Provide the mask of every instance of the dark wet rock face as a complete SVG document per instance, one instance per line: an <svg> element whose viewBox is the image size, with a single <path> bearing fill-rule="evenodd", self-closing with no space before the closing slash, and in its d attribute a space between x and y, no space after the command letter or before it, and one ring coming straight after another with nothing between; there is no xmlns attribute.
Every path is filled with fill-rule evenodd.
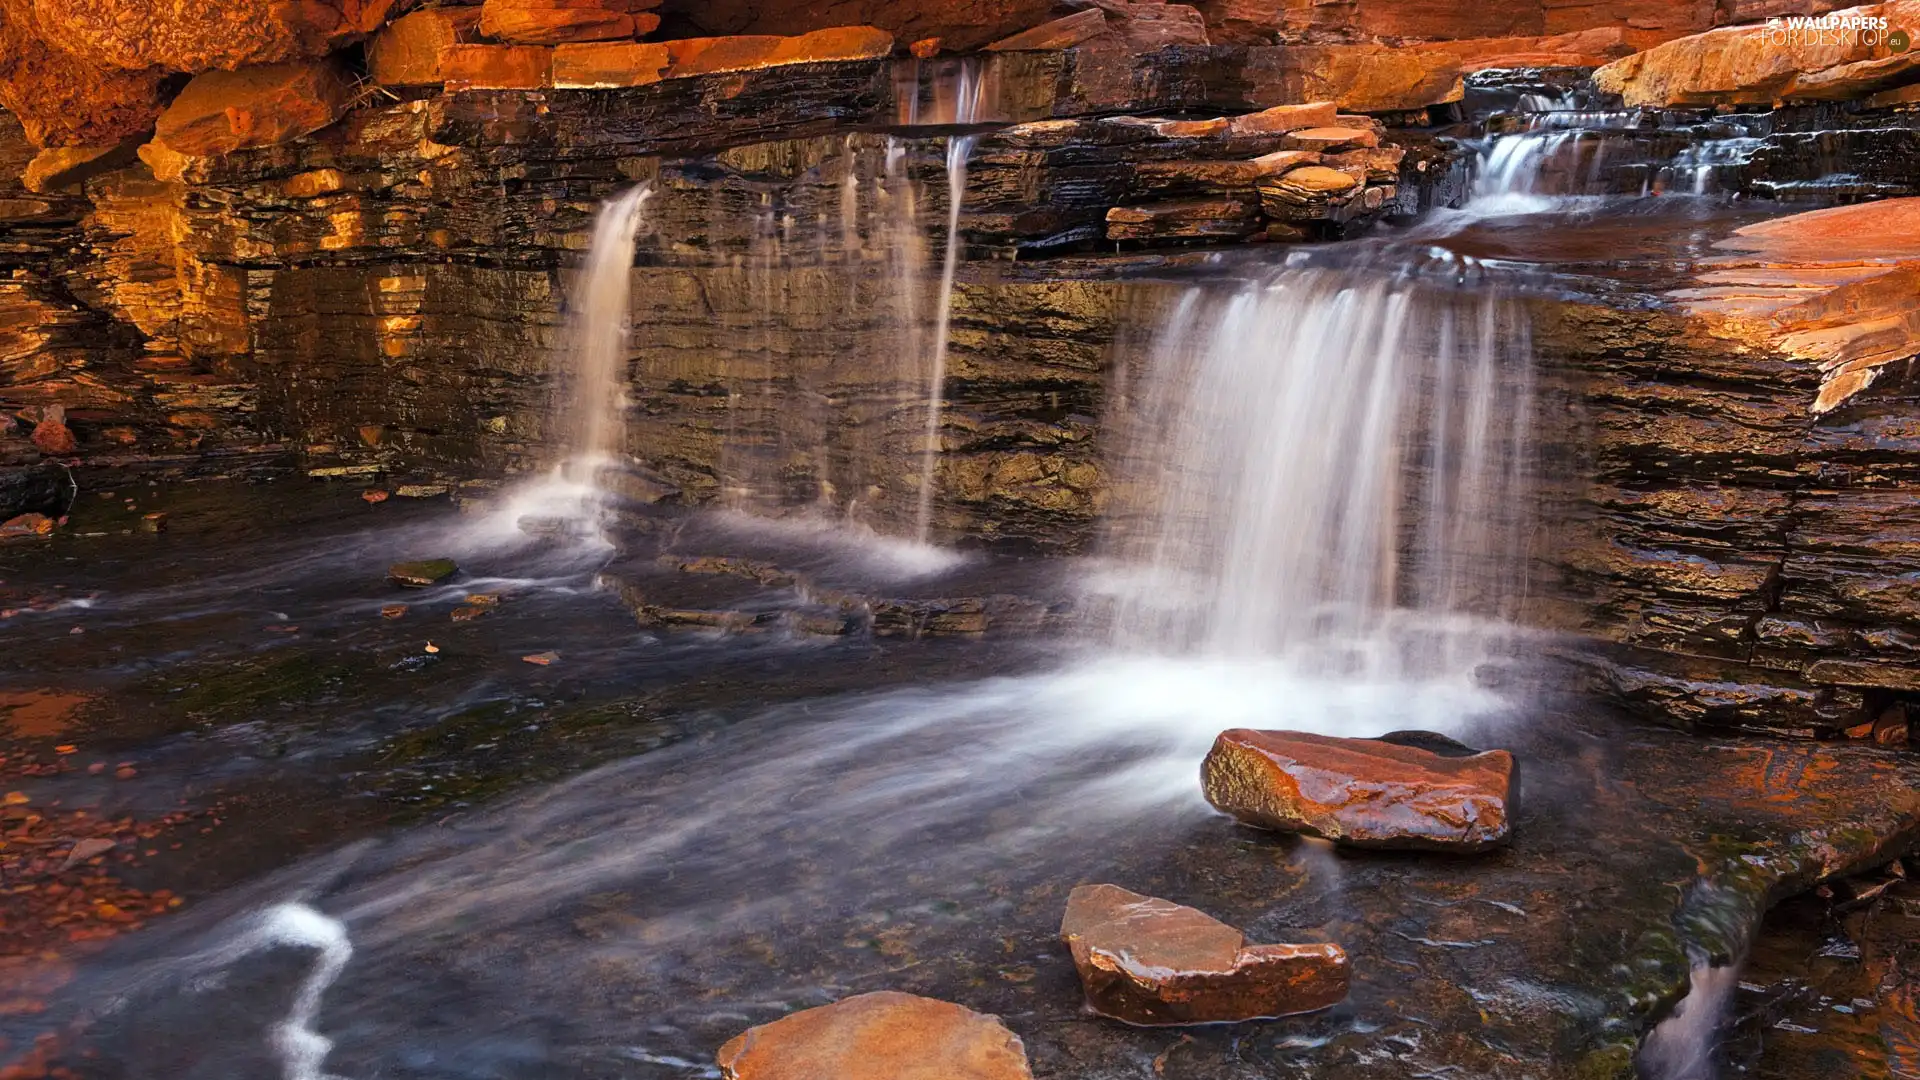
<svg viewBox="0 0 1920 1080"><path fill-rule="evenodd" d="M1500 749L1464 757L1446 756L1405 743L1320 736L1306 733L1237 729L1221 734L1202 766L1202 785L1209 803L1243 822L1263 828L1318 836L1353 847L1478 851L1498 846L1509 838L1514 764L1513 755Z"/></svg>
<svg viewBox="0 0 1920 1080"><path fill-rule="evenodd" d="M1103 1016L1133 1024L1151 1026L1232 1022L1309 1012L1330 1007L1347 997L1349 979L1347 955L1333 943L1250 945L1241 932L1194 909L1108 884L1077 886L1069 896L1060 932L1072 955L1090 1007Z"/></svg>
<svg viewBox="0 0 1920 1080"><path fill-rule="evenodd" d="M882 991L848 998L827 1006L806 1010L740 1034L720 1049L716 1060L728 1080L1032 1080L1023 1044L997 1020L951 1003L902 993Z"/></svg>

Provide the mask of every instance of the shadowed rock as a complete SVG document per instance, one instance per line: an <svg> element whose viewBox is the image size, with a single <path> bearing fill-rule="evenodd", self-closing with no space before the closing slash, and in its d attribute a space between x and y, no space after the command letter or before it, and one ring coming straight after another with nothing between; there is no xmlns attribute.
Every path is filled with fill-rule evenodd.
<svg viewBox="0 0 1920 1080"><path fill-rule="evenodd" d="M1076 886L1070 895L1060 930L1079 972L1089 1006L1103 1016L1142 1026L1231 1022L1309 1012L1329 1007L1346 998L1349 984L1348 956L1340 946L1331 943L1247 945L1243 933L1194 909L1106 884Z"/></svg>
<svg viewBox="0 0 1920 1080"><path fill-rule="evenodd" d="M891 991L859 995L747 1030L726 1043L716 1055L723 1076L731 1080L1031 1080L1024 1045L995 1018L948 1002Z"/></svg>
<svg viewBox="0 0 1920 1080"><path fill-rule="evenodd" d="M1446 757L1418 747L1378 740L1336 738L1305 733L1233 729L1220 735L1202 767L1204 795L1212 805L1248 824L1279 831L1306 833L1357 847L1476 851L1507 841L1514 758L1504 750L1489 751L1468 757Z"/></svg>

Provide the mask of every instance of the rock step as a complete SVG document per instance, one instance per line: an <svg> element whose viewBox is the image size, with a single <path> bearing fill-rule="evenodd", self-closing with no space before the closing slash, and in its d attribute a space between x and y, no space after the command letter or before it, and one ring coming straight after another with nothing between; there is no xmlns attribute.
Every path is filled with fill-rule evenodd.
<svg viewBox="0 0 1920 1080"><path fill-rule="evenodd" d="M1033 1080L1023 1043L995 1018L945 1001L883 990L847 998L830 1005L804 1010L744 1032L723 1045L716 1061L727 1080Z"/></svg>

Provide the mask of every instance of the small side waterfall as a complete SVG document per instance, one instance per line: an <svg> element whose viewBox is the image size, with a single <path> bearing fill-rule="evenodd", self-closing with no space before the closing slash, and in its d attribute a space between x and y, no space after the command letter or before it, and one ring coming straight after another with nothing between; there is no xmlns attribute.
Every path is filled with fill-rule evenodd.
<svg viewBox="0 0 1920 1080"><path fill-rule="evenodd" d="M589 253L570 297L567 338L570 366L566 380L561 426L567 438L569 455L564 467L578 479L589 482L622 452L621 418L625 397L625 367L630 330L631 280L635 242L651 187L643 183L603 203L597 216Z"/></svg>
<svg viewBox="0 0 1920 1080"><path fill-rule="evenodd" d="M1121 513L1112 547L1134 572L1118 585L1113 640L1125 651L1283 659L1299 674L1425 674L1463 670L1479 658L1489 620L1512 616L1522 594L1530 501L1529 419L1533 394L1528 329L1520 307L1483 285L1470 295L1387 269L1292 268L1224 295L1195 288L1176 305L1153 349L1140 396L1120 420Z"/></svg>
<svg viewBox="0 0 1920 1080"><path fill-rule="evenodd" d="M959 232L959 221L965 194L969 161L978 137L958 134L948 138L946 157L948 189L948 209L945 246L933 332L933 347L928 378L925 433L916 516L916 539L923 544L929 542L942 417L945 409L945 386L955 272L962 244ZM977 67L964 65L959 72L953 108L953 123L973 124L980 112L984 82Z"/></svg>

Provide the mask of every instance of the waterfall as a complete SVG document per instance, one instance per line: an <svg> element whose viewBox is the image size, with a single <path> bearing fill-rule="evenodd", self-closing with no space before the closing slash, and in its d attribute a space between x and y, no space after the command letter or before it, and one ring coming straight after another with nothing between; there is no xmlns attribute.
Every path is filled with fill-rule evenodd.
<svg viewBox="0 0 1920 1080"><path fill-rule="evenodd" d="M1404 272L1297 267L1222 294L1190 289L1166 319L1149 359L1141 392L1117 422L1118 518L1110 545L1130 570L1117 585L1113 638L1123 650L1236 657L1283 657L1303 674L1427 674L1469 663L1479 654L1488 620L1512 616L1522 592L1530 501L1529 422L1532 394L1527 327L1519 306L1483 284L1470 292L1428 283Z"/></svg>
<svg viewBox="0 0 1920 1080"><path fill-rule="evenodd" d="M916 539L923 544L930 541L932 507L940 445L940 428L945 406L944 392L949 344L954 278L962 242L959 232L959 221L964 200L969 159L978 137L958 134L948 138L946 157L948 188L948 207L945 248L933 332L933 344L926 401L925 432L916 516ZM977 66L965 65L959 69L952 118L955 124L973 124L979 115L984 81Z"/></svg>
<svg viewBox="0 0 1920 1080"><path fill-rule="evenodd" d="M589 251L569 301L567 341L569 363L560 426L568 441L568 468L576 478L591 482L596 473L619 459L623 452L622 413L625 394L634 246L651 186L642 184L604 202L597 215Z"/></svg>

